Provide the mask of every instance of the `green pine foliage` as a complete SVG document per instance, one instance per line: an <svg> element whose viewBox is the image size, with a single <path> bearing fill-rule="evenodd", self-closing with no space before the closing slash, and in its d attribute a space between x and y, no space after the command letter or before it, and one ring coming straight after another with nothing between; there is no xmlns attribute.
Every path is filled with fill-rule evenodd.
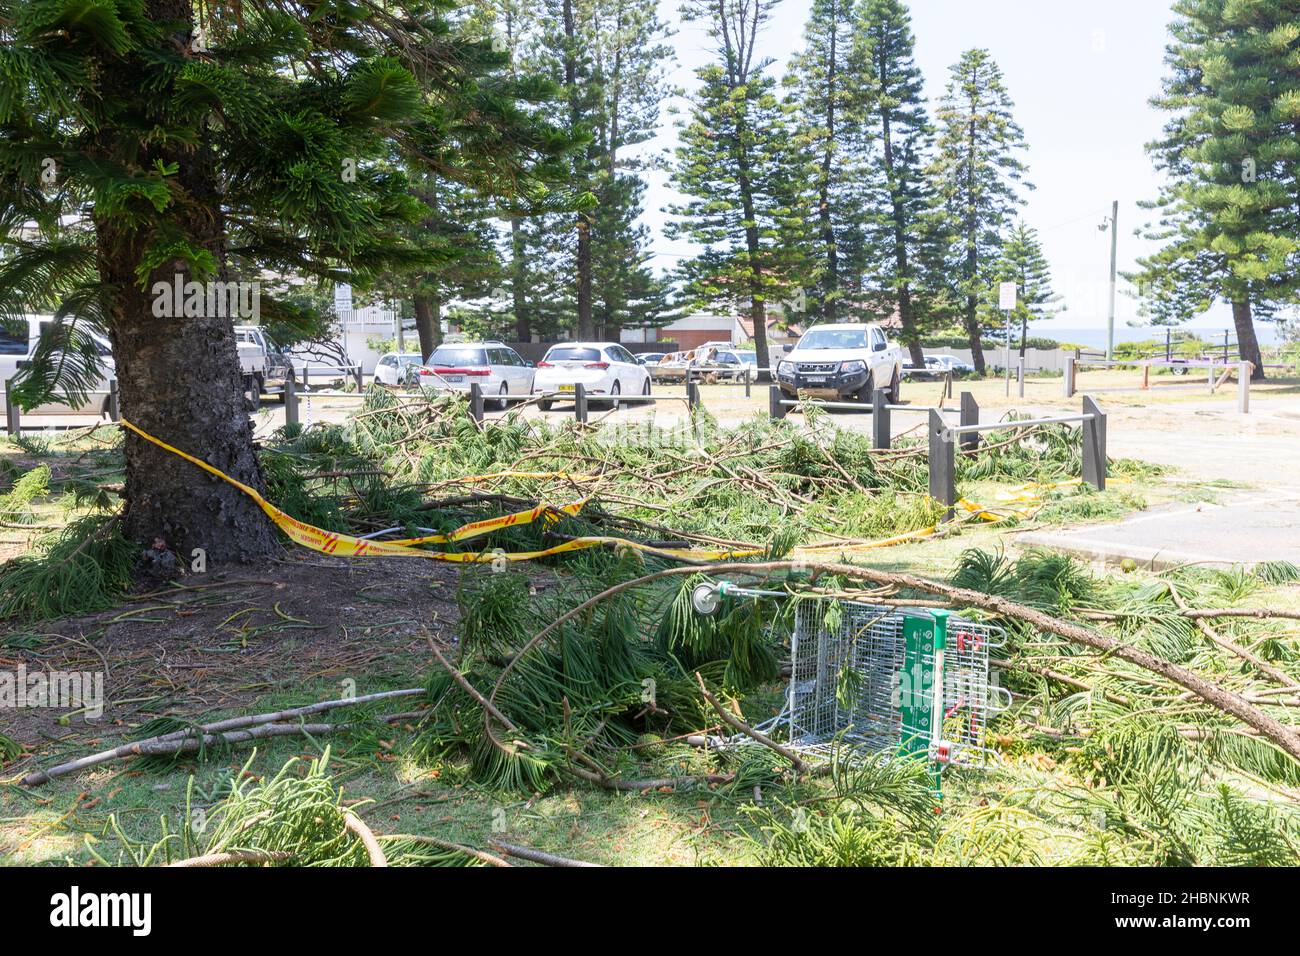
<svg viewBox="0 0 1300 956"><path fill-rule="evenodd" d="M932 172L942 206L948 245L947 261L955 279L954 292L961 305L961 318L978 373L985 370L980 309L1002 245L1005 229L1016 209L1024 202L1019 190L1033 188L1024 180L1028 169L1017 154L1025 148L1023 132L1012 116L1013 103L999 66L986 49L969 49L951 69L950 79L937 109L938 135L937 156Z"/></svg>
<svg viewBox="0 0 1300 956"><path fill-rule="evenodd" d="M1300 259L1300 205L1295 197L1300 150L1295 131L1300 120L1300 5L1293 0L1178 0L1166 58L1170 72L1154 105L1170 114L1162 136L1147 148L1170 182L1151 207L1159 218L1147 228L1148 237L1162 243L1160 251L1140 261L1141 270L1129 278L1138 284L1145 310L1162 323L1184 322L1219 301L1231 304L1242 359L1255 363L1254 377L1265 377L1253 319L1271 317L1279 307L1295 304L1300 297L1296 266Z"/></svg>
<svg viewBox="0 0 1300 956"><path fill-rule="evenodd" d="M1013 338L1013 345L1018 342L1028 346L1028 323L1048 319L1057 314L1060 297L1053 291L1050 269L1039 242L1037 231L1019 221L1005 238L982 305L982 325L995 334L1000 331L1005 338L1005 327L1008 317L998 309L998 286L1003 282L1014 282L1017 287L1017 304L1009 317L1014 327L1019 326L1019 335Z"/></svg>
<svg viewBox="0 0 1300 956"><path fill-rule="evenodd" d="M676 218L667 225L667 234L707 248L679 266L684 298L694 307L738 309L754 323L753 335L759 367L770 368L766 330L769 304L795 302L787 311L797 312L799 297L807 298L807 283L820 281L817 269L807 263L812 202L808 179L812 158L806 145L793 135L793 118L779 100L769 63L757 54L757 40L772 11L772 0L752 4L730 0L717 5L694 0L683 9L685 19L704 22L714 47L715 61L698 69L687 115L678 122L680 144L676 149L671 182L687 199L668 210Z"/></svg>

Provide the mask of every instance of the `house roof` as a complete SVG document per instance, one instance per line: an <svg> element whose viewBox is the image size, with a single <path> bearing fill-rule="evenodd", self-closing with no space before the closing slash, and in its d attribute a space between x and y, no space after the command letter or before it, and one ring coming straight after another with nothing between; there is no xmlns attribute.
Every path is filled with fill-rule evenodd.
<svg viewBox="0 0 1300 956"><path fill-rule="evenodd" d="M754 325L752 319L741 317L736 320L746 335L752 338L754 333ZM790 324L787 329L787 333L791 336L799 336L803 334L803 329L797 324ZM765 324L766 329L770 329L778 323L780 317L769 315Z"/></svg>

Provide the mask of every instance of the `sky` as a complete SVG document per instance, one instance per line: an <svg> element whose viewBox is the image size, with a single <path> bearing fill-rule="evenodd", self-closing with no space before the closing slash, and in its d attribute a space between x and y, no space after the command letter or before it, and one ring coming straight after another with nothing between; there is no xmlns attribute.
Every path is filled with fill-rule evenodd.
<svg viewBox="0 0 1300 956"><path fill-rule="evenodd" d="M1143 146L1159 135L1165 117L1148 103L1160 91L1171 4L1162 0L915 0L911 4L917 63L924 75L931 109L943 92L950 68L967 48L986 47L1000 66L1028 147L1022 155L1036 189L1028 194L1022 218L1037 230L1066 310L1055 321L1038 325L1039 332L1106 326L1110 235L1097 229L1119 200L1119 272L1135 269L1137 257L1153 250L1133 233L1150 215L1137 204L1157 197L1160 181ZM800 46L811 0L781 0L759 41L762 53L773 59L777 77ZM665 173L652 173L645 199L655 270L667 271L693 250L682 240L670 241L663 234L663 207L674 200ZM671 41L679 58L669 80L686 89L694 87L693 69L711 60L708 40L701 27L681 24L675 0L661 0L661 17L678 31ZM1116 325L1143 324L1121 278ZM1227 309L1218 309L1189 323L1189 328L1224 329L1231 325ZM676 137L667 116L655 149L669 149Z"/></svg>

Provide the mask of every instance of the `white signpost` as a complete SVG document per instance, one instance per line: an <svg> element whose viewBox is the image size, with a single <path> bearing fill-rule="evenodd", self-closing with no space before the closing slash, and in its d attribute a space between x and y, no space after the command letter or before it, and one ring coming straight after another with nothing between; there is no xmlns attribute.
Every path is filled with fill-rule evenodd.
<svg viewBox="0 0 1300 956"><path fill-rule="evenodd" d="M1011 315L1017 306L1018 296L1018 285L1014 282L1002 282L999 286L999 307L1006 313L1007 321L1007 333L1005 354L1006 360L1006 395L1010 396L1010 357L1012 332Z"/></svg>

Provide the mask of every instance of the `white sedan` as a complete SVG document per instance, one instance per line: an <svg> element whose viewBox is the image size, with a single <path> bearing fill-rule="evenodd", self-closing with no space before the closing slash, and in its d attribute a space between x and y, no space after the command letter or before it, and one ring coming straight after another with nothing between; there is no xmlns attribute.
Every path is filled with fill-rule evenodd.
<svg viewBox="0 0 1300 956"><path fill-rule="evenodd" d="M552 346L538 365L533 386L534 393L548 395L573 393L577 384L581 383L589 397L600 397L616 407L619 395L651 395L651 374L629 351L618 343L601 343L565 343ZM550 398L542 398L538 403L541 410L548 411L554 401Z"/></svg>
<svg viewBox="0 0 1300 956"><path fill-rule="evenodd" d="M408 367L421 365L424 357L419 353L394 353L386 353L377 363L374 375L375 383L391 386L402 384L406 381Z"/></svg>

